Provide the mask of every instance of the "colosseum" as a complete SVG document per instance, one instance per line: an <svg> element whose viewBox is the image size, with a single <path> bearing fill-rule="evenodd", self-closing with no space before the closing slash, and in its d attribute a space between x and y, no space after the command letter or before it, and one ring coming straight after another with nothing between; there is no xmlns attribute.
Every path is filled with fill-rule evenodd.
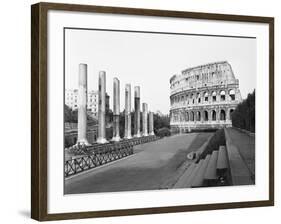
<svg viewBox="0 0 281 224"><path fill-rule="evenodd" d="M183 70L180 75L174 75L170 80L170 87L171 91L170 96L170 102L171 106L170 113L170 124L172 132L189 132L193 130L218 129L219 128L232 126L231 118L231 114L242 99L239 88L239 80L235 78L231 65L226 61L221 62L217 62L194 67Z"/></svg>

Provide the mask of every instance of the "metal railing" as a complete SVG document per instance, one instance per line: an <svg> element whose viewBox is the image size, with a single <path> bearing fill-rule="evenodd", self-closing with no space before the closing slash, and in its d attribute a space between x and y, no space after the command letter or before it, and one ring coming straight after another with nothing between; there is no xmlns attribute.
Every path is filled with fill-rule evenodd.
<svg viewBox="0 0 281 224"><path fill-rule="evenodd" d="M156 136L145 136L147 137L134 138L127 140L123 140L117 143L96 144L86 148L84 150L87 155L82 155L65 161L64 167L65 171L65 178L73 175L102 165L111 162L125 157L133 154L133 146L153 141L160 139Z"/></svg>
<svg viewBox="0 0 281 224"><path fill-rule="evenodd" d="M116 160L120 159L129 155L133 154L133 147L128 144L119 144L117 145L111 146L107 146L103 147L90 155L78 157L70 160L65 161L65 177L68 177L75 174L91 169L110 162Z"/></svg>

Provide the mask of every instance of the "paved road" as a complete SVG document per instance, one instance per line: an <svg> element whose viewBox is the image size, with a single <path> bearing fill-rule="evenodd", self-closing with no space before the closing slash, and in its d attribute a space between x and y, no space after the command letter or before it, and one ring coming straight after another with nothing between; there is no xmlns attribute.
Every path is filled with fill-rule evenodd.
<svg viewBox="0 0 281 224"><path fill-rule="evenodd" d="M187 153L196 149L192 145L193 140L199 135L197 133L187 134L174 136L141 145L135 146L135 154L123 159L92 170L86 173L70 178L65 181L65 194L78 193L103 192L126 191L159 189L160 187L167 179L172 177L180 166L185 160ZM211 133L206 133L206 139Z"/></svg>
<svg viewBox="0 0 281 224"><path fill-rule="evenodd" d="M250 170L252 176L255 176L255 137L253 136L251 136L235 128L229 128L228 131L232 140L234 145L236 145L238 149L240 154L249 170Z"/></svg>

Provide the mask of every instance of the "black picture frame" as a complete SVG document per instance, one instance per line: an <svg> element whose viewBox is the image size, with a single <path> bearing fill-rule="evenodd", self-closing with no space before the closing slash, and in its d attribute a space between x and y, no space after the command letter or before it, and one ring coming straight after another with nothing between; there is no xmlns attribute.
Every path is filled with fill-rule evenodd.
<svg viewBox="0 0 281 224"><path fill-rule="evenodd" d="M31 6L31 57L32 61L31 66L31 128L32 141L31 154L31 187L31 218L41 221L68 219L74 219L98 217L133 215L163 213L180 212L234 208L258 207L263 206L274 206L274 18L270 17L247 16L218 14L188 12L145 9L96 6L67 4L47 3L39 3ZM154 16L172 18L189 18L209 20L260 23L269 24L269 123L269 199L262 201L250 201L227 203L222 203L197 205L175 206L146 208L100 211L77 212L73 213L48 214L47 187L47 123L48 125L47 112L48 107L47 100L47 27L48 23L47 18L47 14L49 10L58 10L78 12L120 14L146 16Z"/></svg>

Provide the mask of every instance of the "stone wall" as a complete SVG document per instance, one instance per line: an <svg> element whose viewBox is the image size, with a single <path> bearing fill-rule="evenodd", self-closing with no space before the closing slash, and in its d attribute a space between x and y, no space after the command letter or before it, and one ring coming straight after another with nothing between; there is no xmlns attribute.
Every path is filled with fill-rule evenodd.
<svg viewBox="0 0 281 224"><path fill-rule="evenodd" d="M225 62L218 62L216 63L208 64L184 70L181 75L175 75L171 78L170 83L171 92L170 99L170 123L172 132L187 132L198 129L212 129L232 126L231 119L231 114L239 103L242 101L239 86L239 81L235 77L229 63Z"/></svg>

